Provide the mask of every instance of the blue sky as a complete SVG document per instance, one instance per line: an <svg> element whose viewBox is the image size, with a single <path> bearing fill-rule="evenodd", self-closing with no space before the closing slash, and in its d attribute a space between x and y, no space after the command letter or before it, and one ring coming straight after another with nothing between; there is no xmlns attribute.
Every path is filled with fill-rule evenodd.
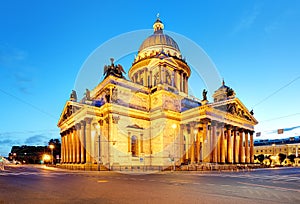
<svg viewBox="0 0 300 204"><path fill-rule="evenodd" d="M256 128L257 131L267 131L280 128L299 126L300 118L299 97L300 77L300 2L295 0L281 1L233 1L132 1L128 2L118 1L68 1L1 1L0 12L0 95L1 115L0 138L0 155L7 155L12 145L45 145L50 138L59 138L59 131L56 125L64 105L73 87L78 72L86 59L99 45L116 36L128 32L143 29L151 29L157 13L160 13L161 19L165 25L165 29L183 35L192 40L202 47L215 64L218 70L228 86L232 87L236 91L237 95L249 109L254 109L255 116L260 123ZM202 91L203 87L197 91L197 82L191 81L190 85L196 94ZM100 70L104 65L99 65Z"/></svg>

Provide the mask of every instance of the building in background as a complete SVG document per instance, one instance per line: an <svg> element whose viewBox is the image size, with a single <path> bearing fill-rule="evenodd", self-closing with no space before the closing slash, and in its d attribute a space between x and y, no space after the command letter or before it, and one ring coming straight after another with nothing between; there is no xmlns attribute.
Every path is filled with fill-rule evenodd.
<svg viewBox="0 0 300 204"><path fill-rule="evenodd" d="M98 167L106 169L144 167L153 167L164 168L186 164L197 165L203 163L237 164L254 163L253 134L257 122L253 115L236 96L234 90L222 83L220 88L213 95L214 102L207 101L207 91L203 90L203 100L188 96L188 80L192 73L188 64L182 57L178 44L169 36L163 33L164 25L158 18L153 25L154 33L142 43L129 71L128 80L122 75L125 73L122 66L114 64L115 60L111 59L111 64L104 67L105 78L91 91L87 89L84 98L78 100L76 91L72 91L70 98L65 105L60 117L58 125L61 131L62 151L61 165L67 168L89 169Z"/></svg>
<svg viewBox="0 0 300 204"><path fill-rule="evenodd" d="M258 140L254 142L255 147L254 145L255 162L259 163L263 163L269 165L299 165L300 155L299 156L300 150L299 151L300 143L300 137L298 136L296 137L285 138L279 139L270 139Z"/></svg>
<svg viewBox="0 0 300 204"><path fill-rule="evenodd" d="M32 164L51 163L53 159L53 163L59 163L60 161L61 149L61 144L59 140L60 139L50 139L48 143L48 146L29 146L25 145L19 146L12 146L11 151L8 156L9 160L16 164ZM49 147L53 147L52 149Z"/></svg>

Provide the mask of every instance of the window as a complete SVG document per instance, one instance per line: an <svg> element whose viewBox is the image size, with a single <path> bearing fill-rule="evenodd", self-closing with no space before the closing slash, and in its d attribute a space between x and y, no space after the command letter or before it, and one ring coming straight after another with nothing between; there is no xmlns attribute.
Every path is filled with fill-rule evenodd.
<svg viewBox="0 0 300 204"><path fill-rule="evenodd" d="M138 80L138 74L137 72L134 76L134 82L136 83Z"/></svg>
<svg viewBox="0 0 300 204"><path fill-rule="evenodd" d="M138 154L138 140L136 136L132 136L131 139L131 150L132 156L136 157Z"/></svg>
<svg viewBox="0 0 300 204"><path fill-rule="evenodd" d="M168 71L164 72L166 73L166 80L165 80L167 84L171 86L172 84L171 76L169 72Z"/></svg>
<svg viewBox="0 0 300 204"><path fill-rule="evenodd" d="M157 86L159 83L159 73L157 72L154 76L154 86Z"/></svg>

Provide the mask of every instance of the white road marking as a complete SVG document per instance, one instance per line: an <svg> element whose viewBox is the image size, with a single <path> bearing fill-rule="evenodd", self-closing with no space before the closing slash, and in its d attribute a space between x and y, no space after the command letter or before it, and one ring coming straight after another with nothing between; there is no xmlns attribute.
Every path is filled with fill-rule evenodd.
<svg viewBox="0 0 300 204"><path fill-rule="evenodd" d="M236 182L238 183L246 185L260 187L264 188L268 188L276 190L285 191L291 191L300 192L300 189L296 189L281 187L273 186L265 185L257 184L242 182Z"/></svg>

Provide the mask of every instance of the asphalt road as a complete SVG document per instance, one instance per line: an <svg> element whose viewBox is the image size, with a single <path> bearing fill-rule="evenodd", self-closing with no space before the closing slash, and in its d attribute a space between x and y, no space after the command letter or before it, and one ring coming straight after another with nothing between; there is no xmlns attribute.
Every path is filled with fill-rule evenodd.
<svg viewBox="0 0 300 204"><path fill-rule="evenodd" d="M132 175L134 174L122 174L115 172L78 172L62 170L51 168L44 169L36 166L13 166L7 167L5 171L0 171L0 204L9 203L300 203L300 168L262 169L249 172L209 172L205 173L201 172L165 172L154 174Z"/></svg>

